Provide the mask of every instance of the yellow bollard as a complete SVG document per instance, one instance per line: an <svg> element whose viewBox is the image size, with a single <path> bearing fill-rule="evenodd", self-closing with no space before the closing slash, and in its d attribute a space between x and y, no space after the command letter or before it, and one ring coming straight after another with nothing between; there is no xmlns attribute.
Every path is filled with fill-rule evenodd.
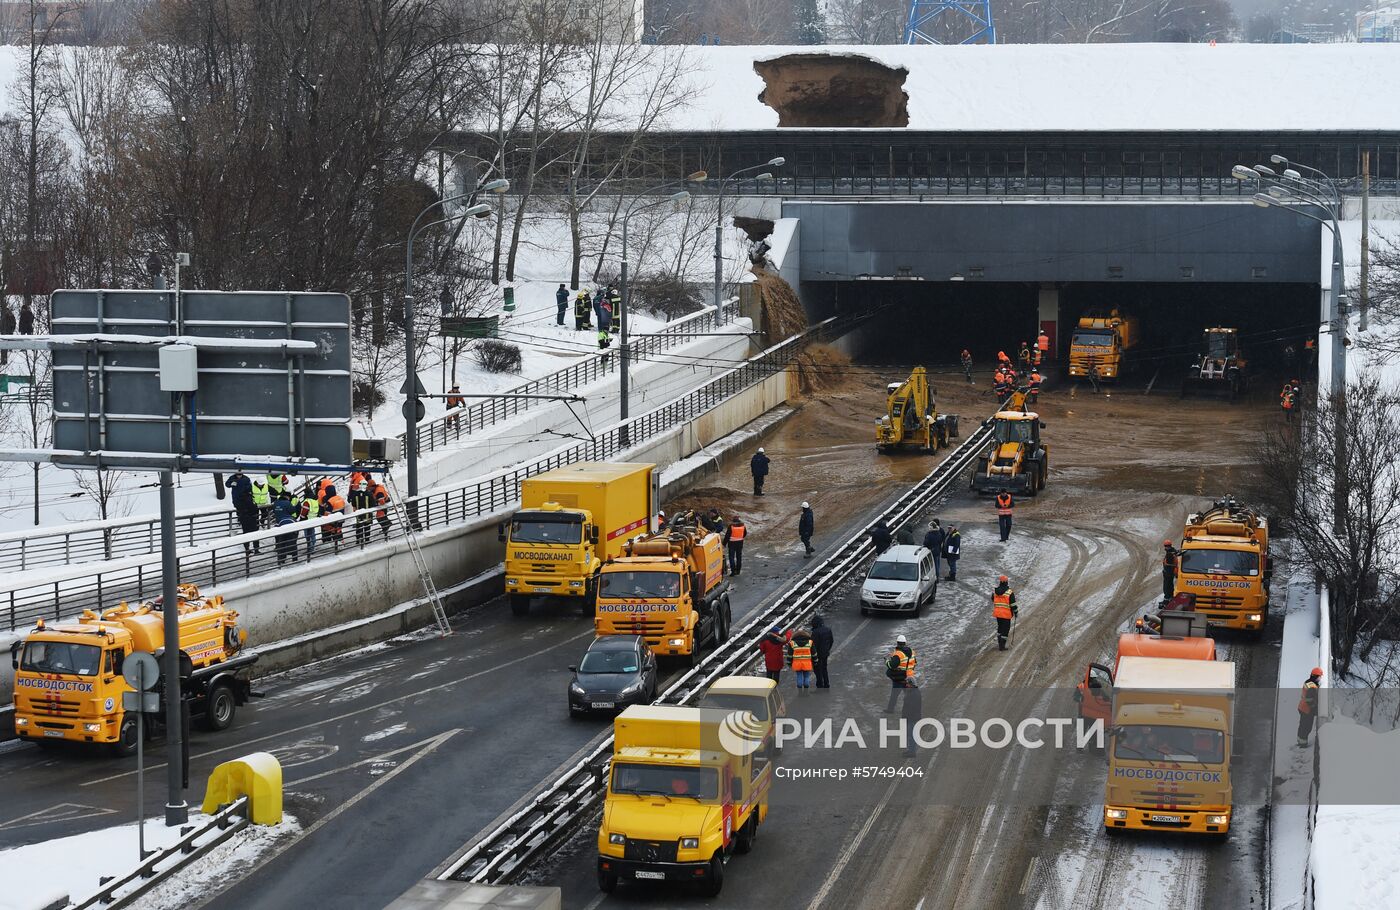
<svg viewBox="0 0 1400 910"><path fill-rule="evenodd" d="M280 824L282 820L282 769L277 759L268 752L257 752L218 765L211 774L202 807L205 814L213 814L221 805L226 805L245 795L249 798L248 819L255 824L269 826Z"/></svg>

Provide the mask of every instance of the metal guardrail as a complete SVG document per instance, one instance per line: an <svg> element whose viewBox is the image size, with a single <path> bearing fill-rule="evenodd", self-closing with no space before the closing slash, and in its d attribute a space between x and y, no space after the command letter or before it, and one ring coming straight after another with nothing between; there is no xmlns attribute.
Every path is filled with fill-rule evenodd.
<svg viewBox="0 0 1400 910"><path fill-rule="evenodd" d="M102 561L159 552L160 522L148 516L101 523L95 522L69 530L11 532L0 536L0 572L21 572L40 567ZM420 454L429 452L547 403L539 399L493 398L437 416L418 426ZM723 326L726 317L711 307L674 321L661 330L629 340L636 361L653 358L667 350L692 340L696 334L716 331ZM559 394L581 388L617 371L617 357L591 354L572 365L509 389L505 394ZM240 534L241 530L234 510L224 507L187 513L176 518L178 544L187 547Z"/></svg>
<svg viewBox="0 0 1400 910"><path fill-rule="evenodd" d="M609 735L591 752L542 789L528 804L475 841L437 877L487 884L505 884L547 854L596 811L603 797L613 741ZM655 703L684 705L695 699L718 677L737 673L758 659L756 643L764 632L775 625L788 629L815 611L824 599L855 573L874 552L867 531L873 522L843 542L838 549L773 598L738 630L660 695ZM992 436L991 428L981 426L946 458L877 517L897 528L915 519L949 489L977 459Z"/></svg>
<svg viewBox="0 0 1400 910"><path fill-rule="evenodd" d="M775 346L674 401L607 429L592 440L560 448L522 467L498 471L457 487L432 491L404 501L404 508L417 514L419 530L431 530L505 509L518 501L521 482L530 476L580 461L606 461L691 420L786 367L808 342L823 340L855 323L833 317ZM290 564L329 557L403 538L405 530L391 518L379 522L372 508L293 524L287 530L273 529L224 538L181 551L177 558L180 581L210 586L271 573ZM75 615L82 610L111 606L122 600L137 602L161 594L161 567L158 553L149 558L134 558L96 566L86 573L79 567L43 580L0 587L0 628L18 629L30 626L36 619ZM308 531L317 540L311 553L305 545ZM277 538L285 538L279 553Z"/></svg>
<svg viewBox="0 0 1400 910"><path fill-rule="evenodd" d="M163 849L154 851L129 873L106 882L93 894L79 903L70 905L69 910L115 909L134 905L137 900L170 876L248 826L247 812L248 797L244 796L211 815L201 824L190 829L173 844ZM211 832L216 832L214 837L205 839Z"/></svg>

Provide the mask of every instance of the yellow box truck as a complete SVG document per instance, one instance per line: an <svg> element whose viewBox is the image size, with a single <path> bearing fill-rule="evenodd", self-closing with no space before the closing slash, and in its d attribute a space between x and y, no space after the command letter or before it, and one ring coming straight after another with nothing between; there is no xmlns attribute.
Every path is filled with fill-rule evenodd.
<svg viewBox="0 0 1400 910"><path fill-rule="evenodd" d="M1269 550L1269 527L1267 519L1228 497L1212 504L1209 509L1189 516L1184 528L1173 592L1193 594L1196 612L1204 614L1212 627L1242 630L1261 634L1267 620L1272 569Z"/></svg>
<svg viewBox="0 0 1400 910"><path fill-rule="evenodd" d="M728 580L724 575L723 545L717 533L705 531L696 524L677 526L673 523L667 530L628 543L621 558L607 560L602 567L594 624L598 635L641 635L654 655L687 657L692 665L698 661L702 649L718 645L727 639L732 620Z"/></svg>
<svg viewBox="0 0 1400 910"><path fill-rule="evenodd" d="M75 622L40 623L23 639L13 645L15 729L18 737L42 744L65 741L106 746L120 755L136 751L137 718L123 709L123 693L133 691L121 674L125 658L134 652L154 653L164 648L164 618L159 602L129 606L125 603L100 613L85 610ZM179 590L179 633L181 653L188 658L187 675L180 685L194 716L202 716L208 728L221 731L232 723L237 706L246 703L252 692L246 670L256 662L257 654L243 653L247 634L237 625L238 613L226 607L221 596L203 597L193 584L181 584ZM163 728L164 710L145 714L146 728L156 734Z"/></svg>
<svg viewBox="0 0 1400 910"><path fill-rule="evenodd" d="M724 724L734 725L735 713L698 708L666 706L631 706L615 719L613 755L597 843L598 854L597 875L600 890L611 893L622 880L661 881L695 884L704 896L715 897L722 889L725 857L749 852L767 812L772 773L771 752L760 747L739 756L722 744L735 737L720 734ZM753 722L752 714L738 711L741 720ZM738 742L748 741L746 733L738 733Z"/></svg>
<svg viewBox="0 0 1400 910"><path fill-rule="evenodd" d="M1069 361L1069 375L1073 378L1088 378L1091 374L1100 380L1117 381L1128 365L1123 356L1137 345L1139 336L1136 319L1122 316L1116 308L1106 316L1087 316L1080 318L1071 338Z"/></svg>
<svg viewBox="0 0 1400 910"><path fill-rule="evenodd" d="M1230 771L1235 668L1232 662L1174 658L1125 656L1119 662L1113 686L1113 719L1108 746L1109 760L1105 791L1104 826L1110 836L1124 830L1172 831L1226 836L1231 828L1232 794Z"/></svg>
<svg viewBox="0 0 1400 910"><path fill-rule="evenodd" d="M522 482L521 509L499 528L499 539L505 542L505 588L514 615L526 615L533 597L561 598L591 613L596 599L598 576L605 560L621 555L624 545L633 538L651 532L659 505L659 474L654 465L637 463L581 463L541 473Z"/></svg>

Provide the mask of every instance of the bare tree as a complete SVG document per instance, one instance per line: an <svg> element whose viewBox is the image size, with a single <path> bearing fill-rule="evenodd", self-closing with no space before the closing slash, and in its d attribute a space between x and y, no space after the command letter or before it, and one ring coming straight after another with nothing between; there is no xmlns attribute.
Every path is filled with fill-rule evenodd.
<svg viewBox="0 0 1400 910"><path fill-rule="evenodd" d="M1343 676L1348 673L1359 644L1363 661L1377 633L1386 628L1400 589L1400 463L1395 458L1394 440L1400 439L1400 390L1382 383L1374 372L1365 372L1348 385L1344 396L1319 402L1312 426L1288 423L1268 435L1261 457L1272 506L1305 553L1307 561L1331 592L1331 628L1333 652Z"/></svg>
<svg viewBox="0 0 1400 910"><path fill-rule="evenodd" d="M903 26L909 4L900 0L830 0L826 5L826 18L831 39L841 43L864 44L892 44L901 42Z"/></svg>

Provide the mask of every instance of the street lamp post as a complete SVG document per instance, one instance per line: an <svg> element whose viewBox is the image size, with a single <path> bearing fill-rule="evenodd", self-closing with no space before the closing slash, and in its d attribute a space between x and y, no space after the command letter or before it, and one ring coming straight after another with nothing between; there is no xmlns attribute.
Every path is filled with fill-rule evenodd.
<svg viewBox="0 0 1400 910"><path fill-rule="evenodd" d="M621 287L620 307L618 317L620 323L619 376L620 406L620 419L625 422L629 416L629 371L628 314L630 302L628 247L629 222L632 215L643 209L668 202L681 202L690 199L690 192L683 190L664 197L647 200L646 196L677 185L672 183L648 189L628 208L622 220L620 281ZM687 180L704 180L704 172L695 172ZM623 443L627 442L627 426L621 428Z"/></svg>
<svg viewBox="0 0 1400 910"><path fill-rule="evenodd" d="M1343 201L1340 191L1322 171L1302 165L1297 165L1321 179L1304 178L1283 156L1273 155L1270 161L1284 168L1281 174L1266 166L1258 165L1252 168L1236 164L1231 174L1241 181L1256 180L1268 191L1255 194L1252 201L1258 206L1278 208L1312 219L1331 231L1333 239L1331 285L1323 320L1328 324L1330 353L1329 392L1333 400L1334 432L1333 446L1334 452L1333 529L1340 537L1344 532L1349 496L1346 468L1346 360L1345 341L1347 322L1343 304L1344 263L1340 229ZM1319 208L1326 214L1325 218L1305 210L1302 206Z"/></svg>
<svg viewBox="0 0 1400 910"><path fill-rule="evenodd" d="M737 171L719 181L718 189L714 255L714 281L713 302L716 313L716 318L720 318L722 311L723 261L723 202L724 188L726 184L747 173L760 170L766 167L779 167L785 164L785 158L780 156L772 159L764 164L752 166ZM761 173L755 179L773 179L772 173Z"/></svg>
<svg viewBox="0 0 1400 910"><path fill-rule="evenodd" d="M473 204L461 212L420 225L422 218L435 209L444 209L448 203L473 199L478 192L504 193L510 187L506 179L496 179L480 185L473 191L449 197L426 207L415 217L407 237L405 261L404 313L406 396L405 410L406 424L406 449L408 496L413 498L418 492L417 477L418 443L416 426L420 404L416 367L416 342L414 329L413 264L413 246L416 235L429 228L463 218L489 216L492 210L489 204Z"/></svg>

